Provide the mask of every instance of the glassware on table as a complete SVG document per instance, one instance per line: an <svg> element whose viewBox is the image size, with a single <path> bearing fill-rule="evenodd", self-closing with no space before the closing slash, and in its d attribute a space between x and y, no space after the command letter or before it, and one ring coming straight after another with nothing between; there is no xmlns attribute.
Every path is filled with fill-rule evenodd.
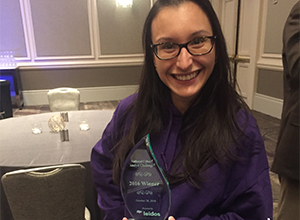
<svg viewBox="0 0 300 220"><path fill-rule="evenodd" d="M51 117L48 122L48 125L51 131L56 132L58 132L65 129L66 124L63 118L61 118L63 117L59 115L55 115Z"/></svg>
<svg viewBox="0 0 300 220"><path fill-rule="evenodd" d="M168 217L171 204L171 193L168 181L165 176L163 171L159 165L153 152L151 147L149 135L147 135L140 141L136 145L129 154L124 163L121 175L121 192L127 209L135 220L164 220Z"/></svg>
<svg viewBox="0 0 300 220"><path fill-rule="evenodd" d="M59 131L60 132L60 136L61 142L68 141L69 141L69 133L68 129L64 129Z"/></svg>
<svg viewBox="0 0 300 220"><path fill-rule="evenodd" d="M32 133L34 134L38 134L42 133L43 128L42 130L42 124L40 123L35 123L33 124L32 125Z"/></svg>
<svg viewBox="0 0 300 220"><path fill-rule="evenodd" d="M63 118L65 122L68 122L69 121L68 112L61 112L60 114L62 118Z"/></svg>
<svg viewBox="0 0 300 220"><path fill-rule="evenodd" d="M79 129L82 131L86 131L90 129L89 125L87 120L81 120L83 121L79 121Z"/></svg>
<svg viewBox="0 0 300 220"><path fill-rule="evenodd" d="M18 65L17 64L12 51L0 51L0 67L9 68L14 68Z"/></svg>

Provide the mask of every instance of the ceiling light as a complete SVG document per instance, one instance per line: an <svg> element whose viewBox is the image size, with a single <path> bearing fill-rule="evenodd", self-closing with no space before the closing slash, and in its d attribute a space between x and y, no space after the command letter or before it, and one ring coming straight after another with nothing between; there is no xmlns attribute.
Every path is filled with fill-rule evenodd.
<svg viewBox="0 0 300 220"><path fill-rule="evenodd" d="M132 1L134 0L116 0L116 3L117 7L131 8L132 6Z"/></svg>

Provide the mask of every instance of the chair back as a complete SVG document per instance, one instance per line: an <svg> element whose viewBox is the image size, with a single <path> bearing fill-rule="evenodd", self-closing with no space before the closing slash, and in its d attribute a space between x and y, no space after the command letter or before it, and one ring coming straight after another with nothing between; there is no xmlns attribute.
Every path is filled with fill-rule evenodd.
<svg viewBox="0 0 300 220"><path fill-rule="evenodd" d="M79 164L68 164L62 165L44 167L14 171L4 174L1 179L2 183L14 220L84 220L85 200L85 168Z"/></svg>
<svg viewBox="0 0 300 220"><path fill-rule="evenodd" d="M4 118L8 118L13 116L12 105L12 103L10 91L10 82L6 80L0 80L0 119Z"/></svg>
<svg viewBox="0 0 300 220"><path fill-rule="evenodd" d="M50 109L52 112L59 111L66 111L79 110L80 100L80 93L77 89L64 87L65 88L58 88L50 90L47 94L48 99L49 103Z"/></svg>

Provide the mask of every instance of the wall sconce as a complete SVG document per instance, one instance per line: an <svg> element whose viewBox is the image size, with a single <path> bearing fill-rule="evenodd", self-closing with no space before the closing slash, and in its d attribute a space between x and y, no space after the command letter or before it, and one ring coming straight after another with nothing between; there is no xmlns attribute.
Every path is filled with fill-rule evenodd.
<svg viewBox="0 0 300 220"><path fill-rule="evenodd" d="M132 4L133 0L116 0L116 5L117 7L130 8L132 7Z"/></svg>

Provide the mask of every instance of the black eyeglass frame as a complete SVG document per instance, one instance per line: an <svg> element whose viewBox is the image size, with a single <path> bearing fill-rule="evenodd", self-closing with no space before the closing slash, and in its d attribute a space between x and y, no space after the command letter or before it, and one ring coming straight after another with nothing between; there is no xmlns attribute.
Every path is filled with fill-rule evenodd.
<svg viewBox="0 0 300 220"><path fill-rule="evenodd" d="M185 48L191 55L198 56L205 55L211 52L213 48L215 43L215 38L216 40L217 36L204 36L199 38L205 39L207 38L211 40L212 45L209 51L208 52L196 54L191 52L190 51L188 48L188 44L194 40L194 39L186 43L182 44L180 44L172 42L172 44L180 46L179 47L179 49L178 54L172 57L168 58L162 58L158 56L157 51L157 46L165 44L165 42L160 43L156 44L151 44L150 47L152 48L153 52L156 56L158 59L163 60L168 60L172 59L176 57L180 54L182 48Z"/></svg>

